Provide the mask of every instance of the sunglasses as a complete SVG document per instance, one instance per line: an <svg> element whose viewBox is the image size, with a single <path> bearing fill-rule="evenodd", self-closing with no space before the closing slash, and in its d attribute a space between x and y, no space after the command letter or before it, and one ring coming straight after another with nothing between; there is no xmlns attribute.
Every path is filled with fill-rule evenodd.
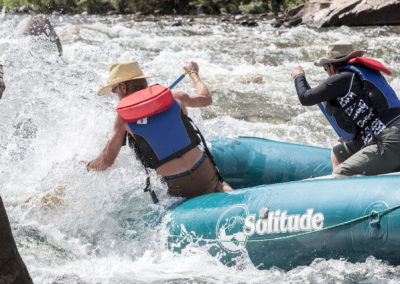
<svg viewBox="0 0 400 284"><path fill-rule="evenodd" d="M118 85L113 88L112 88L111 92L114 93L116 93L116 91L119 87L119 83Z"/></svg>
<svg viewBox="0 0 400 284"><path fill-rule="evenodd" d="M326 72L328 70L329 64L324 64L323 67Z"/></svg>

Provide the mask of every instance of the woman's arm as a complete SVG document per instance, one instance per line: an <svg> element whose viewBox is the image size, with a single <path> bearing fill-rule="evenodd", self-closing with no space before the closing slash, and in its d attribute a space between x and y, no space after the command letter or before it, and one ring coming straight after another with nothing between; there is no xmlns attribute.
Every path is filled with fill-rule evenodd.
<svg viewBox="0 0 400 284"><path fill-rule="evenodd" d="M194 84L196 90L196 94L187 94L186 92L178 91L173 92L174 98L184 107L203 107L208 106L212 104L212 98L210 93L207 87L198 74L199 70L197 63L193 62L186 62L184 66L184 70L188 73Z"/></svg>
<svg viewBox="0 0 400 284"><path fill-rule="evenodd" d="M117 114L114 125L113 132L111 139L107 143L105 147L98 157L93 160L87 164L87 169L100 170L104 170L112 166L122 146L126 131L125 124Z"/></svg>

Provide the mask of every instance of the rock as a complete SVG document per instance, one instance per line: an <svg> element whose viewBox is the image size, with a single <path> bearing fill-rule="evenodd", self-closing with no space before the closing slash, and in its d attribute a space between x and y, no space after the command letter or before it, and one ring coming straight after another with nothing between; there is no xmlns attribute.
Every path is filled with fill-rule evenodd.
<svg viewBox="0 0 400 284"><path fill-rule="evenodd" d="M252 27L254 27L258 26L258 23L252 20L247 20L240 23L242 26Z"/></svg>
<svg viewBox="0 0 400 284"><path fill-rule="evenodd" d="M29 35L34 36L46 35L52 43L56 44L60 56L62 56L62 47L61 42L59 38L47 17L43 15L38 15L36 16L29 16L20 21L16 28L16 35L23 36Z"/></svg>
<svg viewBox="0 0 400 284"><path fill-rule="evenodd" d="M0 263L0 283L4 283L27 284L33 283L28 271L18 251L13 237L8 218L1 197L0 198Z"/></svg>
<svg viewBox="0 0 400 284"><path fill-rule="evenodd" d="M25 5L24 5L20 7L16 10L16 13L28 13L32 10L31 9L29 6Z"/></svg>
<svg viewBox="0 0 400 284"><path fill-rule="evenodd" d="M240 21L246 19L246 16L244 15L238 15L234 17L235 20Z"/></svg>
<svg viewBox="0 0 400 284"><path fill-rule="evenodd" d="M3 78L4 78L3 75L4 75L3 71L3 67L0 63L0 98L1 100L4 91L6 87L5 86Z"/></svg>
<svg viewBox="0 0 400 284"><path fill-rule="evenodd" d="M173 27L176 27L184 25L183 24L181 20L179 20L170 25Z"/></svg>
<svg viewBox="0 0 400 284"><path fill-rule="evenodd" d="M346 25L349 26L386 25L395 25L400 24L400 0L335 0L313 0L288 11L281 19L277 19L273 24L275 26L295 26L300 24L304 24L315 27L322 27Z"/></svg>
<svg viewBox="0 0 400 284"><path fill-rule="evenodd" d="M250 75L246 75L235 77L235 81L237 81L243 84L260 84L264 83L264 76L260 74L248 74Z"/></svg>

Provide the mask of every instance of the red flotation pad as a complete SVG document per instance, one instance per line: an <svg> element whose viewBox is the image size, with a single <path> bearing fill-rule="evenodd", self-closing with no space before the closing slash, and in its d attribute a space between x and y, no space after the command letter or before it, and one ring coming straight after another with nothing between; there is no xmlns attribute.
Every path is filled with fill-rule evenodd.
<svg viewBox="0 0 400 284"><path fill-rule="evenodd" d="M135 122L139 120L159 113L164 111L173 105L173 98L172 93L170 89L164 86L158 85L154 85L139 91L133 93L122 99L118 105L117 111L122 120L126 122Z"/></svg>
<svg viewBox="0 0 400 284"><path fill-rule="evenodd" d="M357 58L353 58L347 61L348 64L362 64L372 69L383 72L389 75L391 75L392 72L380 62L374 59L366 57L355 57Z"/></svg>

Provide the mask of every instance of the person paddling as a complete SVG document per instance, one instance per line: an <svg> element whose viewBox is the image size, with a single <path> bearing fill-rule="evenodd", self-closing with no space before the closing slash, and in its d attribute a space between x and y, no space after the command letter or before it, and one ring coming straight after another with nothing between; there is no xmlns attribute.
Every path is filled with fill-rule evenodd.
<svg viewBox="0 0 400 284"><path fill-rule="evenodd" d="M301 104L307 106L319 104L324 113L340 137L344 138L341 144L335 146L332 150L333 177L342 177L358 175L373 175L389 173L400 169L400 100L380 72L390 73L390 71L379 62L373 59L363 57L364 51L358 50L354 51L353 46L347 43L336 43L329 46L327 56L316 61L314 65L323 67L330 77L315 88L309 88L302 66L295 67L291 75L294 80L297 93Z"/></svg>
<svg viewBox="0 0 400 284"><path fill-rule="evenodd" d="M122 146L126 141L126 134L129 133L129 143L135 150L137 156L145 167L154 169L161 176L168 186L168 191L170 195L187 198L192 198L204 194L231 190L230 186L222 180L209 154L202 151L199 147L201 140L187 113L187 107L204 107L212 104L212 98L206 86L200 78L198 65L194 62L186 62L183 69L188 73L194 84L197 92L191 95L181 91L172 91L173 105L159 114L147 117L135 122L128 123L123 120L120 115L116 116L114 124L113 135L97 158L87 164L87 168L95 170L105 170L113 164ZM146 79L150 77L144 75L137 62L127 62L112 65L109 70L109 84L99 90L98 95L104 95L112 92L116 94L120 101L130 95L135 99L140 99L153 89L158 89L149 87ZM157 198L153 195L153 201L157 203ZM147 111L142 109L136 109L137 112Z"/></svg>

